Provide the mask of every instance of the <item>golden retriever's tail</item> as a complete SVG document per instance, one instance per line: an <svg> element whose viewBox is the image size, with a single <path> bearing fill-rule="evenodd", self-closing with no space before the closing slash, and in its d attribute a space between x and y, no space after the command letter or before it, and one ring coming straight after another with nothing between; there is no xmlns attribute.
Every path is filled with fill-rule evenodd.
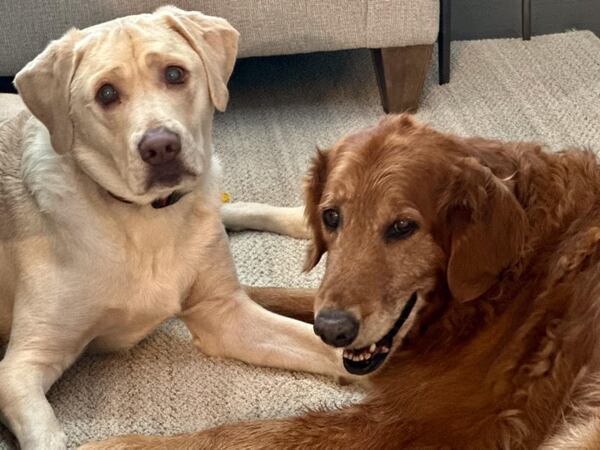
<svg viewBox="0 0 600 450"><path fill-rule="evenodd" d="M256 302L267 309L275 313L301 320L305 322L312 323L314 318L313 308L314 300L316 293L316 289L286 288L259 287L244 286L246 293Z"/></svg>

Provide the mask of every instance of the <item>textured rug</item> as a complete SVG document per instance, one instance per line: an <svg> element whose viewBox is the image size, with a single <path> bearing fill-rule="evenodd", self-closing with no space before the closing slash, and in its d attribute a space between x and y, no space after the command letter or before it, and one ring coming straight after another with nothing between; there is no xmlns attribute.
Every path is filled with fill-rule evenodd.
<svg viewBox="0 0 600 450"><path fill-rule="evenodd" d="M200 429L231 421L298 414L310 408L339 406L360 400L362 393L355 387L340 387L321 377L248 366L240 362L205 358L192 347L188 331L178 322L171 319L129 353L83 357L50 391L49 398L67 432L71 446L90 439L125 433L175 433ZM236 201L261 201L284 205L299 204L301 179L316 145L327 146L344 133L374 123L382 113L368 50L239 61L231 86L230 110L216 118L215 145L225 168L225 188ZM528 43L517 40L453 42L452 83L441 87L437 83L437 70L434 64L429 74L419 118L445 130L468 135L548 142L552 147L585 146L600 149L600 40L588 31L537 37ZM235 233L230 239L242 282L261 285L316 286L323 266L308 274L300 274L306 242L283 237L253 233ZM0 431L0 449L15 447L7 430ZM7 112L9 99L0 97L0 115Z"/></svg>

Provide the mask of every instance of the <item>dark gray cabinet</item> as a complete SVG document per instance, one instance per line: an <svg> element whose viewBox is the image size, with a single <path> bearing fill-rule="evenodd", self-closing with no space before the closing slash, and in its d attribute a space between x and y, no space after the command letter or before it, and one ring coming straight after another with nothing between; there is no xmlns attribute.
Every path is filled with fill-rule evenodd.
<svg viewBox="0 0 600 450"><path fill-rule="evenodd" d="M522 32L521 14L522 10L522 0L452 0L452 40L476 39L506 37L520 37ZM535 35L562 32L570 29L591 30L600 36L600 0L530 0L531 6L531 34Z"/></svg>

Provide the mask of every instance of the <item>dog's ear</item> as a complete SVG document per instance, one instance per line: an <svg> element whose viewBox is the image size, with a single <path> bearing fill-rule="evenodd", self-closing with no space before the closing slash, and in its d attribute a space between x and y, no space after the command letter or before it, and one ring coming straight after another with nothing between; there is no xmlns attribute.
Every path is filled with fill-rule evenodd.
<svg viewBox="0 0 600 450"><path fill-rule="evenodd" d="M503 271L515 263L523 249L527 221L525 212L508 186L493 174L489 168L482 166L474 157L463 158L452 168L447 187L441 196L439 214L441 228L445 229L447 251L449 255L447 266L447 280L449 288L454 298L460 301L470 301L485 293L499 278Z"/></svg>
<svg viewBox="0 0 600 450"><path fill-rule="evenodd" d="M164 16L168 25L184 37L189 44L199 55L205 68L210 96L215 107L220 111L225 111L229 96L227 84L233 70L237 55L239 33L225 19L206 15L193 11L185 11L172 6L166 6L157 9L156 14Z"/></svg>
<svg viewBox="0 0 600 450"><path fill-rule="evenodd" d="M312 239L309 246L304 267L304 271L309 271L317 265L326 249L325 241L323 236L320 211L319 206L329 170L329 150L323 150L317 149L317 153L313 159L309 170L305 180L305 214L307 222L312 232Z"/></svg>
<svg viewBox="0 0 600 450"><path fill-rule="evenodd" d="M73 125L70 115L70 90L71 82L79 61L79 56L75 46L81 36L81 32L73 28L61 38L50 43L43 52L30 62L16 75L14 83L25 104L35 117L45 125L50 134L52 146L57 153L65 153L71 149L73 142Z"/></svg>

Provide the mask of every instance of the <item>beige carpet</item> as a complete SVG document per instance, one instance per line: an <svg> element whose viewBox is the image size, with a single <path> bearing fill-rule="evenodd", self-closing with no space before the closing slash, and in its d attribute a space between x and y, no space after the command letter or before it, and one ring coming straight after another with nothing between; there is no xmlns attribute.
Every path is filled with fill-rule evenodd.
<svg viewBox="0 0 600 450"><path fill-rule="evenodd" d="M295 414L314 407L342 405L360 399L362 393L352 388L341 388L320 377L253 367L240 363L205 358L191 347L189 334L180 323L171 320L128 354L84 357L50 391L49 398L65 428L71 445L118 433L172 433L195 430L230 421ZM326 146L345 132L373 123L381 113L369 52L365 51L347 52L241 61L232 83L232 100L229 111L216 119L216 145L226 169L225 186L235 200L250 200L292 205L300 201L300 181L315 145ZM452 83L438 87L435 67L430 72L419 117L449 131L509 139L546 141L556 147L573 145L600 148L600 40L587 31L534 38L531 42L504 40L453 43ZM243 233L232 235L232 245L241 279L246 283L306 286L317 285L321 268L308 275L300 275L305 242L267 234ZM0 431L0 448L12 448L10 434Z"/></svg>

